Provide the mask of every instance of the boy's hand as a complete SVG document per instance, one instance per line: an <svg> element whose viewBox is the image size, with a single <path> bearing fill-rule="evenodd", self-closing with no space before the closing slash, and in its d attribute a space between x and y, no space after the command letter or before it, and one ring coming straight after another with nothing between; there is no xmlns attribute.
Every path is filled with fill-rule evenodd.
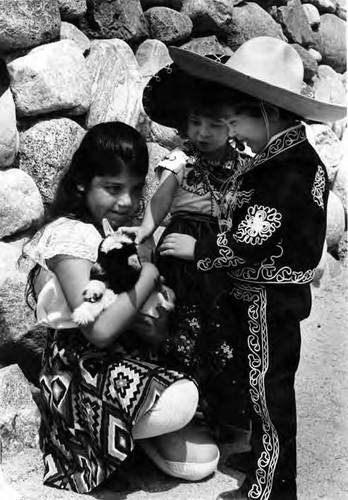
<svg viewBox="0 0 348 500"><path fill-rule="evenodd" d="M194 260L194 253L195 249L196 239L189 235L177 233L172 233L165 237L162 243L158 249L161 256L171 256L179 258L186 260Z"/></svg>

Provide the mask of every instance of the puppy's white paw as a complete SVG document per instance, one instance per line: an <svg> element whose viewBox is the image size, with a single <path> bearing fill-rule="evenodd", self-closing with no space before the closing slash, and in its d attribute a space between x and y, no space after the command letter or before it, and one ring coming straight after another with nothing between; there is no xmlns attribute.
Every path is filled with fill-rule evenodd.
<svg viewBox="0 0 348 500"><path fill-rule="evenodd" d="M106 286L105 285L102 281L96 280L91 280L87 285L84 291L83 290L83 295L84 301L91 303L95 303L96 302L102 298L106 290Z"/></svg>

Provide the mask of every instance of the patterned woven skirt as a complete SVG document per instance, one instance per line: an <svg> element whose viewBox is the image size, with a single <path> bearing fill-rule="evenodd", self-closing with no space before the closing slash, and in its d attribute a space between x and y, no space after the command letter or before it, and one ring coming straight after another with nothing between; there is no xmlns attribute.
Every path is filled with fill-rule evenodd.
<svg viewBox="0 0 348 500"><path fill-rule="evenodd" d="M165 369L139 359L135 353L128 357L121 346L114 349L99 350L89 343L78 329L48 331L48 342L43 361L43 366L40 378L40 385L43 402L41 410L42 420L40 434L45 466L44 484L81 493L89 492L116 471L132 450L134 445L131 432L133 426L154 404L167 387L184 376L176 371Z"/></svg>

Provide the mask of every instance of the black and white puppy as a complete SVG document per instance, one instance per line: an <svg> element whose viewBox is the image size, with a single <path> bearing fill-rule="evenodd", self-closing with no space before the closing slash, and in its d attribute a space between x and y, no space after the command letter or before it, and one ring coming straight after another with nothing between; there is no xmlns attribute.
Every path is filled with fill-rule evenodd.
<svg viewBox="0 0 348 500"><path fill-rule="evenodd" d="M128 291L133 288L138 280L142 268L136 245L129 235L122 233L114 232L107 220L103 218L103 229L105 236L99 247L97 263L92 268L89 282L83 293L84 302L73 311L72 320L79 325L86 325L94 321L102 311L117 299L117 294ZM152 293L139 313L155 318L159 318L159 308L163 308L168 311L173 310L175 297L174 291L160 283L158 289Z"/></svg>

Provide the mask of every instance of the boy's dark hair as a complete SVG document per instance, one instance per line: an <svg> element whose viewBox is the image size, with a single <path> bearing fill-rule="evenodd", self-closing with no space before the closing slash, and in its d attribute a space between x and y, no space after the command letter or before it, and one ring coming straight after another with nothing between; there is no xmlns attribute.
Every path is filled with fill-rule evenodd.
<svg viewBox="0 0 348 500"><path fill-rule="evenodd" d="M0 97L2 96L5 91L9 88L10 84L10 77L6 63L4 59L0 57Z"/></svg>
<svg viewBox="0 0 348 500"><path fill-rule="evenodd" d="M108 122L96 125L86 133L79 147L73 156L70 166L60 181L53 203L49 211L51 220L63 216L68 216L83 220L89 219L85 202L85 194L94 177L99 176L118 175L124 170L137 176L146 176L148 169L148 151L145 139L136 129L122 122ZM79 189L83 185L84 191Z"/></svg>

